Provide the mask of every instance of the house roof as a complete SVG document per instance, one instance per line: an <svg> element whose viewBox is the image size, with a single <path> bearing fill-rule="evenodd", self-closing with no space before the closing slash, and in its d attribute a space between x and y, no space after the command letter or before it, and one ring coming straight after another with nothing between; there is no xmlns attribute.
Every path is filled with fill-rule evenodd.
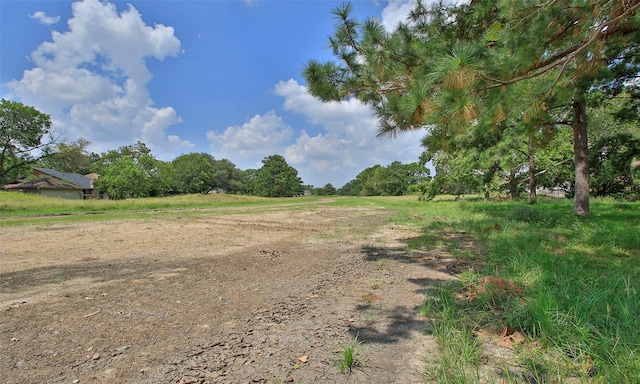
<svg viewBox="0 0 640 384"><path fill-rule="evenodd" d="M30 190L53 189L65 189L82 190L83 187L67 182L59 180L52 178L43 178L17 184L6 185L2 187L7 190Z"/></svg>
<svg viewBox="0 0 640 384"><path fill-rule="evenodd" d="M39 172L50 176L76 185L82 187L82 189L93 189L93 180L90 178L76 173L64 172L57 171L57 170L41 168L35 168L33 169Z"/></svg>

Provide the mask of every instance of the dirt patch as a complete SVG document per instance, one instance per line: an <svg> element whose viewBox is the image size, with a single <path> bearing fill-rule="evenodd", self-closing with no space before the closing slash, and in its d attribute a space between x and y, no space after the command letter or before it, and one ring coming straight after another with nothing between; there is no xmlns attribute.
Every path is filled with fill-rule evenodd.
<svg viewBox="0 0 640 384"><path fill-rule="evenodd" d="M70 224L34 225L4 228L0 234L0 345L0 382L5 383L311 383L421 383L422 357L436 350L435 342L425 332L426 322L416 314L415 307L422 303L428 287L453 277L446 269L434 267L436 260L432 254L406 251L406 240L415 235L409 230L384 224L390 213L379 209L324 208L221 215L179 215L117 221L90 221ZM357 337L360 365L350 376L340 372L339 363L346 344Z"/></svg>

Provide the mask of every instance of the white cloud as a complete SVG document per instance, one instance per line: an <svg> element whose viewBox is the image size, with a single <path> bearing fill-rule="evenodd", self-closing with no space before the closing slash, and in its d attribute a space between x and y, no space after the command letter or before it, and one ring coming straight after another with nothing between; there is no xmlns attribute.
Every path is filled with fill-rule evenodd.
<svg viewBox="0 0 640 384"><path fill-rule="evenodd" d="M16 94L26 101L34 104L48 112L54 113L77 103L94 103L113 98L122 92L122 89L108 78L81 68L73 67L66 68L59 71L52 71L39 67L23 71L23 78L19 81L13 81L9 83Z"/></svg>
<svg viewBox="0 0 640 384"><path fill-rule="evenodd" d="M218 159L226 158L231 160L240 168L259 168L261 160L266 156L283 153L287 142L292 136L293 132L292 128L285 124L279 116L273 110L264 115L256 115L240 126L232 126L225 129L222 133L212 130L208 131L206 135L210 142L211 152Z"/></svg>
<svg viewBox="0 0 640 384"><path fill-rule="evenodd" d="M143 140L156 152L177 152L180 148L193 147L191 143L180 139L177 135L168 136L165 132L167 128L182 121L172 107L155 108L146 86L152 76L146 64L148 58L162 60L167 57L175 57L181 53L181 43L175 35L172 27L159 24L150 27L143 21L139 12L131 5L119 13L114 4L97 0L85 0L72 3L72 17L67 21L68 30L64 32L52 31L51 41L43 42L30 55L36 67L24 71L21 79L12 81L7 84L21 101L51 115L70 138L82 137L92 142L94 148L112 148L116 145L129 145L135 140ZM40 11L30 16L45 24L54 20ZM156 153L161 158L164 153Z"/></svg>
<svg viewBox="0 0 640 384"><path fill-rule="evenodd" d="M312 124L331 123L326 127L330 130L334 127L341 129L343 121L351 121L365 119L371 119L371 110L359 101L355 99L338 103L338 102L323 103L309 94L306 87L299 85L296 80L291 79L287 81L280 81L275 87L275 92L277 95L285 98L283 106L285 110L290 110L305 115Z"/></svg>
<svg viewBox="0 0 640 384"><path fill-rule="evenodd" d="M30 17L35 19L39 21L41 24L46 25L50 25L58 23L60 19L60 16L47 16L45 12L41 11L37 11L30 15L29 14Z"/></svg>
<svg viewBox="0 0 640 384"><path fill-rule="evenodd" d="M399 23L407 23L407 18L410 12L416 6L416 0L390 0L388 4L381 13L382 19L382 23L386 31L391 32L397 27ZM428 1L422 1L427 6L435 1Z"/></svg>
<svg viewBox="0 0 640 384"><path fill-rule="evenodd" d="M391 32L395 30L399 23L406 23L408 20L408 16L415 6L418 0L390 0L386 7L381 12L383 26L387 32ZM468 4L470 0L444 0L443 4ZM427 8L439 2L439 0L423 0L422 3Z"/></svg>
<svg viewBox="0 0 640 384"><path fill-rule="evenodd" d="M285 99L283 106L285 110L304 115L310 123L320 126L323 132L313 136L303 131L296 140L285 149L285 157L290 164L298 169L305 183L321 186L329 182L339 188L366 168L377 164L387 165L394 161L406 163L417 161L422 151L420 144L424 132L420 131L407 133L393 140L380 139L376 137L378 122L370 108L355 99L343 102L324 103L308 94L306 88L292 79L279 82L275 88L275 93Z"/></svg>
<svg viewBox="0 0 640 384"><path fill-rule="evenodd" d="M306 184L321 186L330 183L337 187L342 186L366 168L377 164L387 165L396 160L405 163L417 161L421 151L420 142L425 132L408 133L394 140L387 140L376 138L378 126L377 120L370 108L355 99L343 102L324 103L307 93L307 89L292 79L287 81L281 81L274 87L274 93L284 98L283 109L289 112L303 115L309 123L319 128L320 133L310 134L306 131L301 131L297 137L293 137L293 131L275 111L271 111L264 115L256 115L241 125L228 127L222 132L211 130L207 133L212 155L217 158L228 158L241 169L260 168L262 158L274 154L282 154L288 163L298 170L300 176Z"/></svg>

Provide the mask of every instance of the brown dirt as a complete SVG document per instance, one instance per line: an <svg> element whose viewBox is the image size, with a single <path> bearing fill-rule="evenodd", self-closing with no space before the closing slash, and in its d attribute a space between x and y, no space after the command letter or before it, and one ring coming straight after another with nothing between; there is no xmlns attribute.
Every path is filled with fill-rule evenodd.
<svg viewBox="0 0 640 384"><path fill-rule="evenodd" d="M265 212L166 214L126 220L93 220L21 225L0 230L0 383L354 383L420 383L424 357L437 349L434 340L424 332L428 324L416 314L415 307L422 303L429 287L451 278L449 256L406 251L406 242L418 232L388 224L389 212L379 209L358 209L321 206L297 210L276 210ZM340 372L339 363L344 347L357 336L360 365L349 375Z"/></svg>

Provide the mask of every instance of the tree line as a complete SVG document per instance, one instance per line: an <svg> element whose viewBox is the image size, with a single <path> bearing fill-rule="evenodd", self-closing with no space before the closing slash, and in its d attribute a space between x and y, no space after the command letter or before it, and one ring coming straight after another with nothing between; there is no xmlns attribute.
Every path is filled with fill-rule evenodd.
<svg viewBox="0 0 640 384"><path fill-rule="evenodd" d="M112 150L100 155L88 154L80 148L88 142L81 141L65 147L75 147L75 154L84 159L84 171L89 170L100 175L95 184L99 192L104 192L111 198L117 199L172 195L176 194L217 193L246 194L267 197L289 197L303 194L302 180L298 176L297 170L287 164L284 158L279 155L268 156L262 160L263 166L259 169L240 170L230 161L226 159L218 160L206 153L191 153L181 155L168 163L155 158L148 147L142 142ZM66 154L59 151L38 161L43 166L64 171L76 172L73 169L64 169Z"/></svg>
<svg viewBox="0 0 640 384"><path fill-rule="evenodd" d="M37 167L81 174L97 173L99 177L93 185L101 195L105 194L114 199L134 198L199 193L219 192L274 197L288 197L309 193L319 195L404 195L415 189L430 173L425 167L416 163L405 165L395 162L385 168L379 165L363 170L355 179L338 190L329 183L320 188L304 185L296 169L289 165L281 155L272 155L264 158L260 169L240 170L228 159L219 160L206 153L191 153L182 155L169 162L156 159L149 148L142 141L99 154L88 151L89 141L82 139L66 143L52 133L50 116L20 103L2 100L0 107L0 134L3 140L0 155L0 183L4 184L15 179L27 179L34 178L32 168Z"/></svg>
<svg viewBox="0 0 640 384"><path fill-rule="evenodd" d="M528 141L516 135L491 139L492 147L467 147L447 150L428 148L417 162L408 164L394 162L386 166L376 165L365 169L339 189L328 183L323 187L304 185L296 170L280 155L266 156L260 169L240 170L228 159L218 160L206 153L193 153L182 155L169 162L157 160L146 145L140 142L100 154L88 152L89 142L83 139L66 143L53 133L49 116L20 103L3 100L0 104L0 183L4 184L14 179L29 179L33 166L83 174L96 173L101 176L95 184L99 191L115 198L158 196L178 194L218 192L274 197L294 196L309 193L317 195L392 196L417 194L428 200L440 194L507 194L514 198L530 193ZM589 132L591 139L589 166L591 194L638 200L640 196L640 168L631 165L640 155L640 127L628 105L630 99L624 93L611 98L601 94L599 99L592 94L588 117L592 123ZM570 130L559 130L549 137L541 135L538 142L548 141L535 152L535 185L550 188L562 188L572 197L572 178L573 149ZM426 165L430 162L437 171L434 176Z"/></svg>
<svg viewBox="0 0 640 384"><path fill-rule="evenodd" d="M272 155L264 158L260 169L239 170L231 161L224 159L218 160L206 153L193 153L181 155L169 162L156 159L146 145L140 142L99 154L88 152L89 141L82 139L72 142L65 142L52 128L50 116L24 104L3 99L0 103L0 186L15 180L27 180L34 178L32 168L37 167L53 169L58 171L82 174L96 173L100 176L93 184L101 196L105 194L114 199L162 196L177 194L220 192L239 194L248 194L267 197L286 197L304 194L304 187L296 169L290 166L281 155Z"/></svg>

